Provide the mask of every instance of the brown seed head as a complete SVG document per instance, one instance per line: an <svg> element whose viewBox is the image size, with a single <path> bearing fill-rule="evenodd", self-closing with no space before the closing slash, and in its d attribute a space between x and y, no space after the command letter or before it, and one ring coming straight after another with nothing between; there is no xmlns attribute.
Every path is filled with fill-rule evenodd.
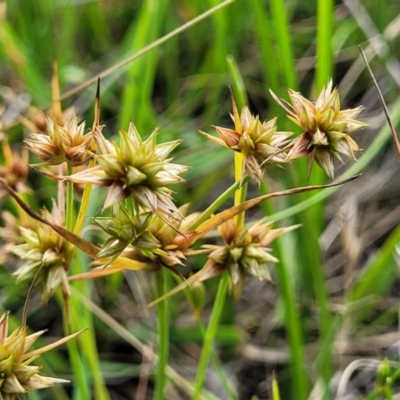
<svg viewBox="0 0 400 400"><path fill-rule="evenodd" d="M211 250L209 257L216 265L224 269L228 269L231 279L230 286L237 298L240 294L247 274L253 275L260 280L270 280L271 278L268 268L268 263L275 263L279 260L270 254L270 249L266 247L277 237L284 233L296 228L296 226L276 229L272 229L273 222L265 223L262 220L248 228L244 226L238 227L233 220L229 220L218 228L225 243L224 246L205 245L204 247Z"/></svg>
<svg viewBox="0 0 400 400"><path fill-rule="evenodd" d="M11 149L7 140L5 136L2 142L2 146L4 158L4 166L0 166L0 177L12 188L16 191L20 193L29 192L29 188L25 183L28 173L29 152L25 149L22 149L21 154L19 154ZM6 195L4 190L0 188L0 198Z"/></svg>
<svg viewBox="0 0 400 400"><path fill-rule="evenodd" d="M286 162L286 155L281 152L280 148L287 142L287 138L293 133L287 132L277 132L276 117L269 121L261 122L258 116L253 116L247 106L243 106L240 116L234 99L232 97L233 112L232 119L235 125L235 129L214 126L220 138L208 134L204 132L200 132L213 141L232 150L239 152L244 155L244 169L259 185L263 179L264 167L266 163L281 163Z"/></svg>
<svg viewBox="0 0 400 400"><path fill-rule="evenodd" d="M330 80L319 95L315 103L311 102L298 93L290 89L288 91L292 105L279 99L271 92L274 99L286 112L289 119L306 131L290 143L287 147L289 151L287 158L291 160L310 154L309 173L310 173L314 161L324 170L332 180L334 176L334 166L333 162L336 155L340 160L340 153L355 160L354 151L361 151L357 144L349 135L367 126L366 124L356 120L355 119L363 109L361 106L354 109L340 110L340 101L337 89L332 89L332 81Z"/></svg>

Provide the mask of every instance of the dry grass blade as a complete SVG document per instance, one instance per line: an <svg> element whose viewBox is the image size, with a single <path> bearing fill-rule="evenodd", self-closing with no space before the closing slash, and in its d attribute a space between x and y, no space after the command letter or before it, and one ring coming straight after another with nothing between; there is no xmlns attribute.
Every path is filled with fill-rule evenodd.
<svg viewBox="0 0 400 400"><path fill-rule="evenodd" d="M196 229L197 233L194 237L188 239L193 241L214 229L223 223L232 218L236 215L244 211L246 211L262 202L271 198L295 194L310 191L326 188L337 186L344 184L355 179L362 174L358 174L348 179L324 185L318 185L295 188L267 194L247 201L223 211L204 222Z"/></svg>
<svg viewBox="0 0 400 400"><path fill-rule="evenodd" d="M97 87L95 99L94 112L93 131L100 125L100 76L97 81Z"/></svg>
<svg viewBox="0 0 400 400"><path fill-rule="evenodd" d="M361 53L363 59L367 67L367 69L372 79L376 89L384 112L390 128L396 149L398 153L399 159L400 157L400 143L398 138L397 133L393 125L384 99L374 75L371 69L363 51L360 45L359 49Z"/></svg>

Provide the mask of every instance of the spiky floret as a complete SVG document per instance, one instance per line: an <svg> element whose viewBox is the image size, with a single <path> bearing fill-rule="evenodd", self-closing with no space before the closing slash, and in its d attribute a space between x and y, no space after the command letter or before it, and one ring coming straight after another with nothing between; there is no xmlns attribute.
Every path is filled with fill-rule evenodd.
<svg viewBox="0 0 400 400"><path fill-rule="evenodd" d="M360 151L359 145L349 136L353 133L367 126L366 124L355 119L363 109L361 106L353 109L340 110L340 101L339 94L336 88L332 90L332 80L330 80L322 90L315 103L313 103L298 93L290 89L288 91L290 99L292 104L286 102L277 98L275 94L271 92L274 99L285 111L289 119L306 131L290 143L286 148L289 152L287 158L291 160L310 154L309 169L310 174L314 161L324 170L332 180L334 177L334 157L341 159L340 154L344 155L355 160L354 151Z"/></svg>
<svg viewBox="0 0 400 400"><path fill-rule="evenodd" d="M71 175L68 179L78 183L91 183L110 188L103 209L110 207L131 196L138 206L154 212L169 214L177 210L172 200L172 191L165 186L167 185L183 181L180 175L188 170L187 166L170 163L167 157L174 148L181 143L178 140L156 145L157 129L143 142L134 124L130 123L128 131L120 130L120 144L112 143L104 137L100 130L96 130L94 134L98 148L98 155L96 159L99 165L81 172Z"/></svg>
<svg viewBox="0 0 400 400"><path fill-rule="evenodd" d="M240 153L244 155L244 168L246 173L259 184L263 181L264 167L266 163L281 163L285 162L286 155L280 152L280 148L287 142L287 138L293 134L290 132L281 132L277 131L276 118L263 122L260 121L258 116L253 116L247 106L242 107L240 116L235 102L232 97L233 114L231 117L235 125L234 129L215 126L214 127L220 138L208 134L204 132L200 132L213 141L223 146Z"/></svg>
<svg viewBox="0 0 400 400"><path fill-rule="evenodd" d="M277 237L298 227L294 226L284 228L272 229L273 222L265 223L261 220L248 228L246 226L238 227L232 219L226 222L219 227L220 233L225 243L223 246L213 245L204 245L203 247L211 250L208 262L210 267L210 262L216 268L227 269L231 278L230 287L237 298L240 294L247 274L254 276L260 280L271 280L268 263L277 263L278 259L273 256L267 246Z"/></svg>
<svg viewBox="0 0 400 400"><path fill-rule="evenodd" d="M35 229L35 230L23 227L19 228L23 242L11 248L10 251L25 262L12 274L20 281L35 278L37 282L41 284L41 293L42 301L46 302L51 296L56 288L60 285L64 295L69 295L69 290L67 274L69 258L68 254L69 248L68 243L50 227L42 224ZM47 210L43 210L43 217L54 222L61 226L63 221L62 214L54 202L52 213Z"/></svg>
<svg viewBox="0 0 400 400"><path fill-rule="evenodd" d="M34 361L43 353L52 349L58 346L77 335L77 334L69 336L42 348L28 352L29 349L35 342L45 331L45 330L28 335L26 327L20 327L8 335L8 319L9 313L4 313L0 319L0 400L17 400L21 394L25 394L33 390L45 388L52 386L56 383L63 383L68 381L61 379L43 376L39 374L41 367L39 366L29 365Z"/></svg>
<svg viewBox="0 0 400 400"><path fill-rule="evenodd" d="M85 123L78 124L76 115L74 115L65 122L64 126L59 125L49 118L46 119L47 133L31 133L30 138L25 140L28 149L44 162L44 164L55 165L61 164L65 162L72 166L79 166L85 164L93 155L93 139L91 131L84 135Z"/></svg>

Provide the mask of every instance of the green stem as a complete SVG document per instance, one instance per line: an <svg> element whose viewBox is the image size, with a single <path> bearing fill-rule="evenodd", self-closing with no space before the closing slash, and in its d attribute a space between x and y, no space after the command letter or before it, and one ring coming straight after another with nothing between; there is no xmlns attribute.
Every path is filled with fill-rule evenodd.
<svg viewBox="0 0 400 400"><path fill-rule="evenodd" d="M76 382L74 386L74 393L72 398L75 400L85 400L91 398L90 393L88 381L82 361L80 357L80 353L78 349L77 342L77 338L73 338L66 343L68 351L69 358L71 362ZM63 311L63 325L65 334L67 335L71 333L70 325L69 323L63 296L62 297L61 293L59 289L56 293L58 301Z"/></svg>
<svg viewBox="0 0 400 400"><path fill-rule="evenodd" d="M82 309L80 302L73 296L70 301L71 303L71 310L74 332L85 328L88 329L79 336L78 339L81 349L85 349L84 354L85 360L93 380L93 386L95 398L101 400L109 400L110 398L103 379L96 342L95 332L92 313L86 308ZM74 282L74 288L85 296L89 298L91 297L91 281L81 281L79 282ZM75 259L71 266L71 271L74 273L84 272L81 266L87 264L87 260L85 260L83 254L80 253L75 255L79 259Z"/></svg>
<svg viewBox="0 0 400 400"><path fill-rule="evenodd" d="M76 399L85 399L90 398L90 392L89 385L84 366L80 354L77 343L77 339L73 339L67 342L68 351L74 373L77 381L76 390ZM74 186L73 182L67 182L67 188L65 210L65 223L68 230L72 230L74 225L74 202L73 196ZM70 316L68 313L68 304L65 303L65 299L59 295L59 301L62 305L64 320L64 331L66 335L70 334L72 331ZM72 167L68 166L68 175L72 175ZM72 257L72 245L68 248L70 252L69 257Z"/></svg>
<svg viewBox="0 0 400 400"><path fill-rule="evenodd" d="M290 269L287 261L287 257L280 237L274 240L274 251L277 257L280 261L276 268L277 274L277 280L278 290L284 306L284 320L290 348L292 374L293 380L291 385L293 389L292 391L298 399L306 399L308 395L310 383L305 369L304 344L303 332L296 299L295 283L290 276ZM265 215L273 215L274 211L271 201L263 202L261 206ZM260 189L262 194L267 194L269 191L265 180Z"/></svg>
<svg viewBox="0 0 400 400"><path fill-rule="evenodd" d="M215 352L215 350L213 346L212 349L211 358L214 365L216 371L223 386L228 396L229 400L238 400L238 397L231 386L228 379L225 374L223 370L220 362ZM197 322L204 341L205 337L206 329L199 316L197 316Z"/></svg>
<svg viewBox="0 0 400 400"><path fill-rule="evenodd" d="M380 397L381 393L382 393L382 389L380 388L375 388L366 398L365 396L365 400L374 400Z"/></svg>
<svg viewBox="0 0 400 400"><path fill-rule="evenodd" d="M236 192L240 186L240 181L237 181L232 185L224 192L204 211L201 214L192 224L187 230L194 230L205 221L220 207ZM242 186L249 180L249 176L247 174L243 179Z"/></svg>
<svg viewBox="0 0 400 400"><path fill-rule="evenodd" d="M80 303L73 298L70 298L72 327L68 330L79 330L87 328L88 330L81 335L78 339L82 349L85 349L84 356L90 369L93 380L94 391L96 399L103 400L109 400L109 396L103 380L97 349L92 316L88 309L81 310ZM77 221L75 224L74 211L74 186L73 182L67 182L66 206L66 226L69 230L79 234L83 224L90 197L91 185L86 185ZM79 351L75 341L70 351L77 355L77 360L72 362L77 375L83 373L85 380L88 380L87 374L78 355ZM85 272L83 265L85 265L85 260L75 260L78 256L82 257L82 254L76 255L72 262L70 268L70 273L75 274ZM88 297L90 297L90 282L86 281L82 281L74 284L77 289ZM72 168L68 166L68 174L72 175ZM74 256L73 248L71 248L70 258ZM84 385L88 386L87 381ZM75 367L79 368L76 371ZM84 396L83 399L88 398Z"/></svg>
<svg viewBox="0 0 400 400"><path fill-rule="evenodd" d="M157 400L164 400L165 398L164 392L166 381L166 368L168 360L169 348L169 324L168 301L165 300L158 303L157 307L158 323L158 360L156 374L156 383L154 399ZM156 273L156 294L157 298L162 296L167 292L166 275L166 271L162 269Z"/></svg>
<svg viewBox="0 0 400 400"><path fill-rule="evenodd" d="M66 220L65 222L66 224L66 228L71 231L73 230L74 226L74 183L70 181L67 182L66 204L65 216ZM72 175L72 167L68 165L68 175Z"/></svg>
<svg viewBox="0 0 400 400"><path fill-rule="evenodd" d="M86 183L84 189L80 206L74 229L74 233L78 235L79 235L83 227L85 220L86 213L88 209L89 206L92 187L92 184L88 183ZM89 168L94 167L96 161L92 160L89 163L88 169Z"/></svg>
<svg viewBox="0 0 400 400"><path fill-rule="evenodd" d="M213 347L213 343L218 327L224 304L229 281L229 275L225 273L220 280L216 297L208 326L205 335L196 378L195 385L195 389L192 400L198 400L200 397L206 375L207 368Z"/></svg>

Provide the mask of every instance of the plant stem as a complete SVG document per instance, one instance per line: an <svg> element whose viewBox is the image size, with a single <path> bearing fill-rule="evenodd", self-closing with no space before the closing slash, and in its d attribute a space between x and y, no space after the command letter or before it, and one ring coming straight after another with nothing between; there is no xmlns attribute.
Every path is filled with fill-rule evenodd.
<svg viewBox="0 0 400 400"><path fill-rule="evenodd" d="M86 213L89 206L90 199L92 187L92 184L88 183L86 183L84 189L78 215L75 223L74 232L75 234L79 235L83 227L85 220ZM95 159L91 159L89 163L88 168L94 167L95 163Z"/></svg>
<svg viewBox="0 0 400 400"><path fill-rule="evenodd" d="M166 368L168 360L169 348L169 323L168 300L165 300L158 303L157 307L158 325L158 360L156 372L156 383L154 399L157 400L164 400L165 398L164 392L166 381ZM156 294L157 298L162 297L167 291L166 276L166 272L163 268L156 273Z"/></svg>
<svg viewBox="0 0 400 400"><path fill-rule="evenodd" d="M65 210L66 228L71 231L73 230L74 226L74 198L73 200L74 194L74 183L70 181L67 181L67 185L66 204ZM68 165L68 175L72 175L72 167Z"/></svg>
<svg viewBox="0 0 400 400"><path fill-rule="evenodd" d="M81 348L85 348L85 357L90 368L96 399L103 400L108 400L109 396L103 380L101 371L93 326L93 321L91 313L87 309L81 310L80 303L71 297L70 301L72 326L68 326L69 332L86 328L90 328L78 338ZM74 186L73 182L67 182L66 207L66 227L78 235L82 228L89 203L91 188L90 183L85 186L84 192L78 217L75 224L74 211ZM76 375L83 374L86 381L84 386L88 386L87 379L87 374L78 355L79 353L77 342L74 342L69 348L70 356L73 351L75 360L71 359ZM82 260L76 261L77 254L71 262L70 273L75 274L86 272L82 266L86 263ZM90 282L83 281L75 283L76 288L90 298ZM72 248L70 248L70 258L74 257L74 253ZM72 175L72 168L68 166L68 174ZM85 393L84 399L87 398Z"/></svg>
<svg viewBox="0 0 400 400"><path fill-rule="evenodd" d="M66 343L68 351L69 358L71 362L74 375L76 379L76 385L74 385L74 389L73 400L83 400L88 399L92 396L90 396L89 386L85 370L81 359L79 355L80 353L78 349L77 342L77 338L73 338ZM59 290L56 293L58 301L63 311L63 324L65 336L71 333L70 325L68 320L69 316L67 314L63 296Z"/></svg>
<svg viewBox="0 0 400 400"><path fill-rule="evenodd" d="M204 341L199 363L195 384L195 389L192 400L198 400L200 397L206 375L207 366L212 352L214 338L218 327L224 304L229 281L229 274L224 273L220 281L208 327L204 337Z"/></svg>
<svg viewBox="0 0 400 400"><path fill-rule="evenodd" d="M77 337L81 348L85 350L84 354L85 360L92 376L95 398L99 400L109 400L110 398L103 379L96 342L95 332L92 313L86 308L82 309L80 302L73 296L70 301L71 305L71 310L74 332L86 328L88 329ZM81 265L86 265L87 263L83 254L79 253L74 256L79 258L75 258L71 266L72 273L76 273L85 272ZM79 282L74 282L74 288L89 298L91 297L91 281L81 281Z"/></svg>
<svg viewBox="0 0 400 400"><path fill-rule="evenodd" d="M224 388L228 396L229 400L238 400L238 397L231 386L229 381L223 370L220 362L215 352L215 350L212 346L212 351L211 356L215 369ZM206 331L205 327L199 315L196 315L197 322L202 335L204 341Z"/></svg>
<svg viewBox="0 0 400 400"><path fill-rule="evenodd" d="M204 211L201 214L192 224L187 230L194 230L200 225L204 222L223 204L237 191L240 186L240 181L237 181L231 186L223 193ZM242 185L248 182L249 177L247 174L243 179Z"/></svg>
<svg viewBox="0 0 400 400"><path fill-rule="evenodd" d="M77 381L76 390L76 396L75 398L83 400L90 397L89 385L84 366L80 354L77 343L77 339L73 339L67 342L68 351L74 373ZM67 188L65 208L65 224L68 230L72 230L74 225L74 216L73 218L74 210L73 195L74 187L73 182L67 182ZM64 331L66 335L72 334L72 329L69 311L68 301L59 294L58 299L63 308ZM72 257L72 247L70 244L69 249L69 253L68 257ZM68 175L72 175L72 167L68 166Z"/></svg>

